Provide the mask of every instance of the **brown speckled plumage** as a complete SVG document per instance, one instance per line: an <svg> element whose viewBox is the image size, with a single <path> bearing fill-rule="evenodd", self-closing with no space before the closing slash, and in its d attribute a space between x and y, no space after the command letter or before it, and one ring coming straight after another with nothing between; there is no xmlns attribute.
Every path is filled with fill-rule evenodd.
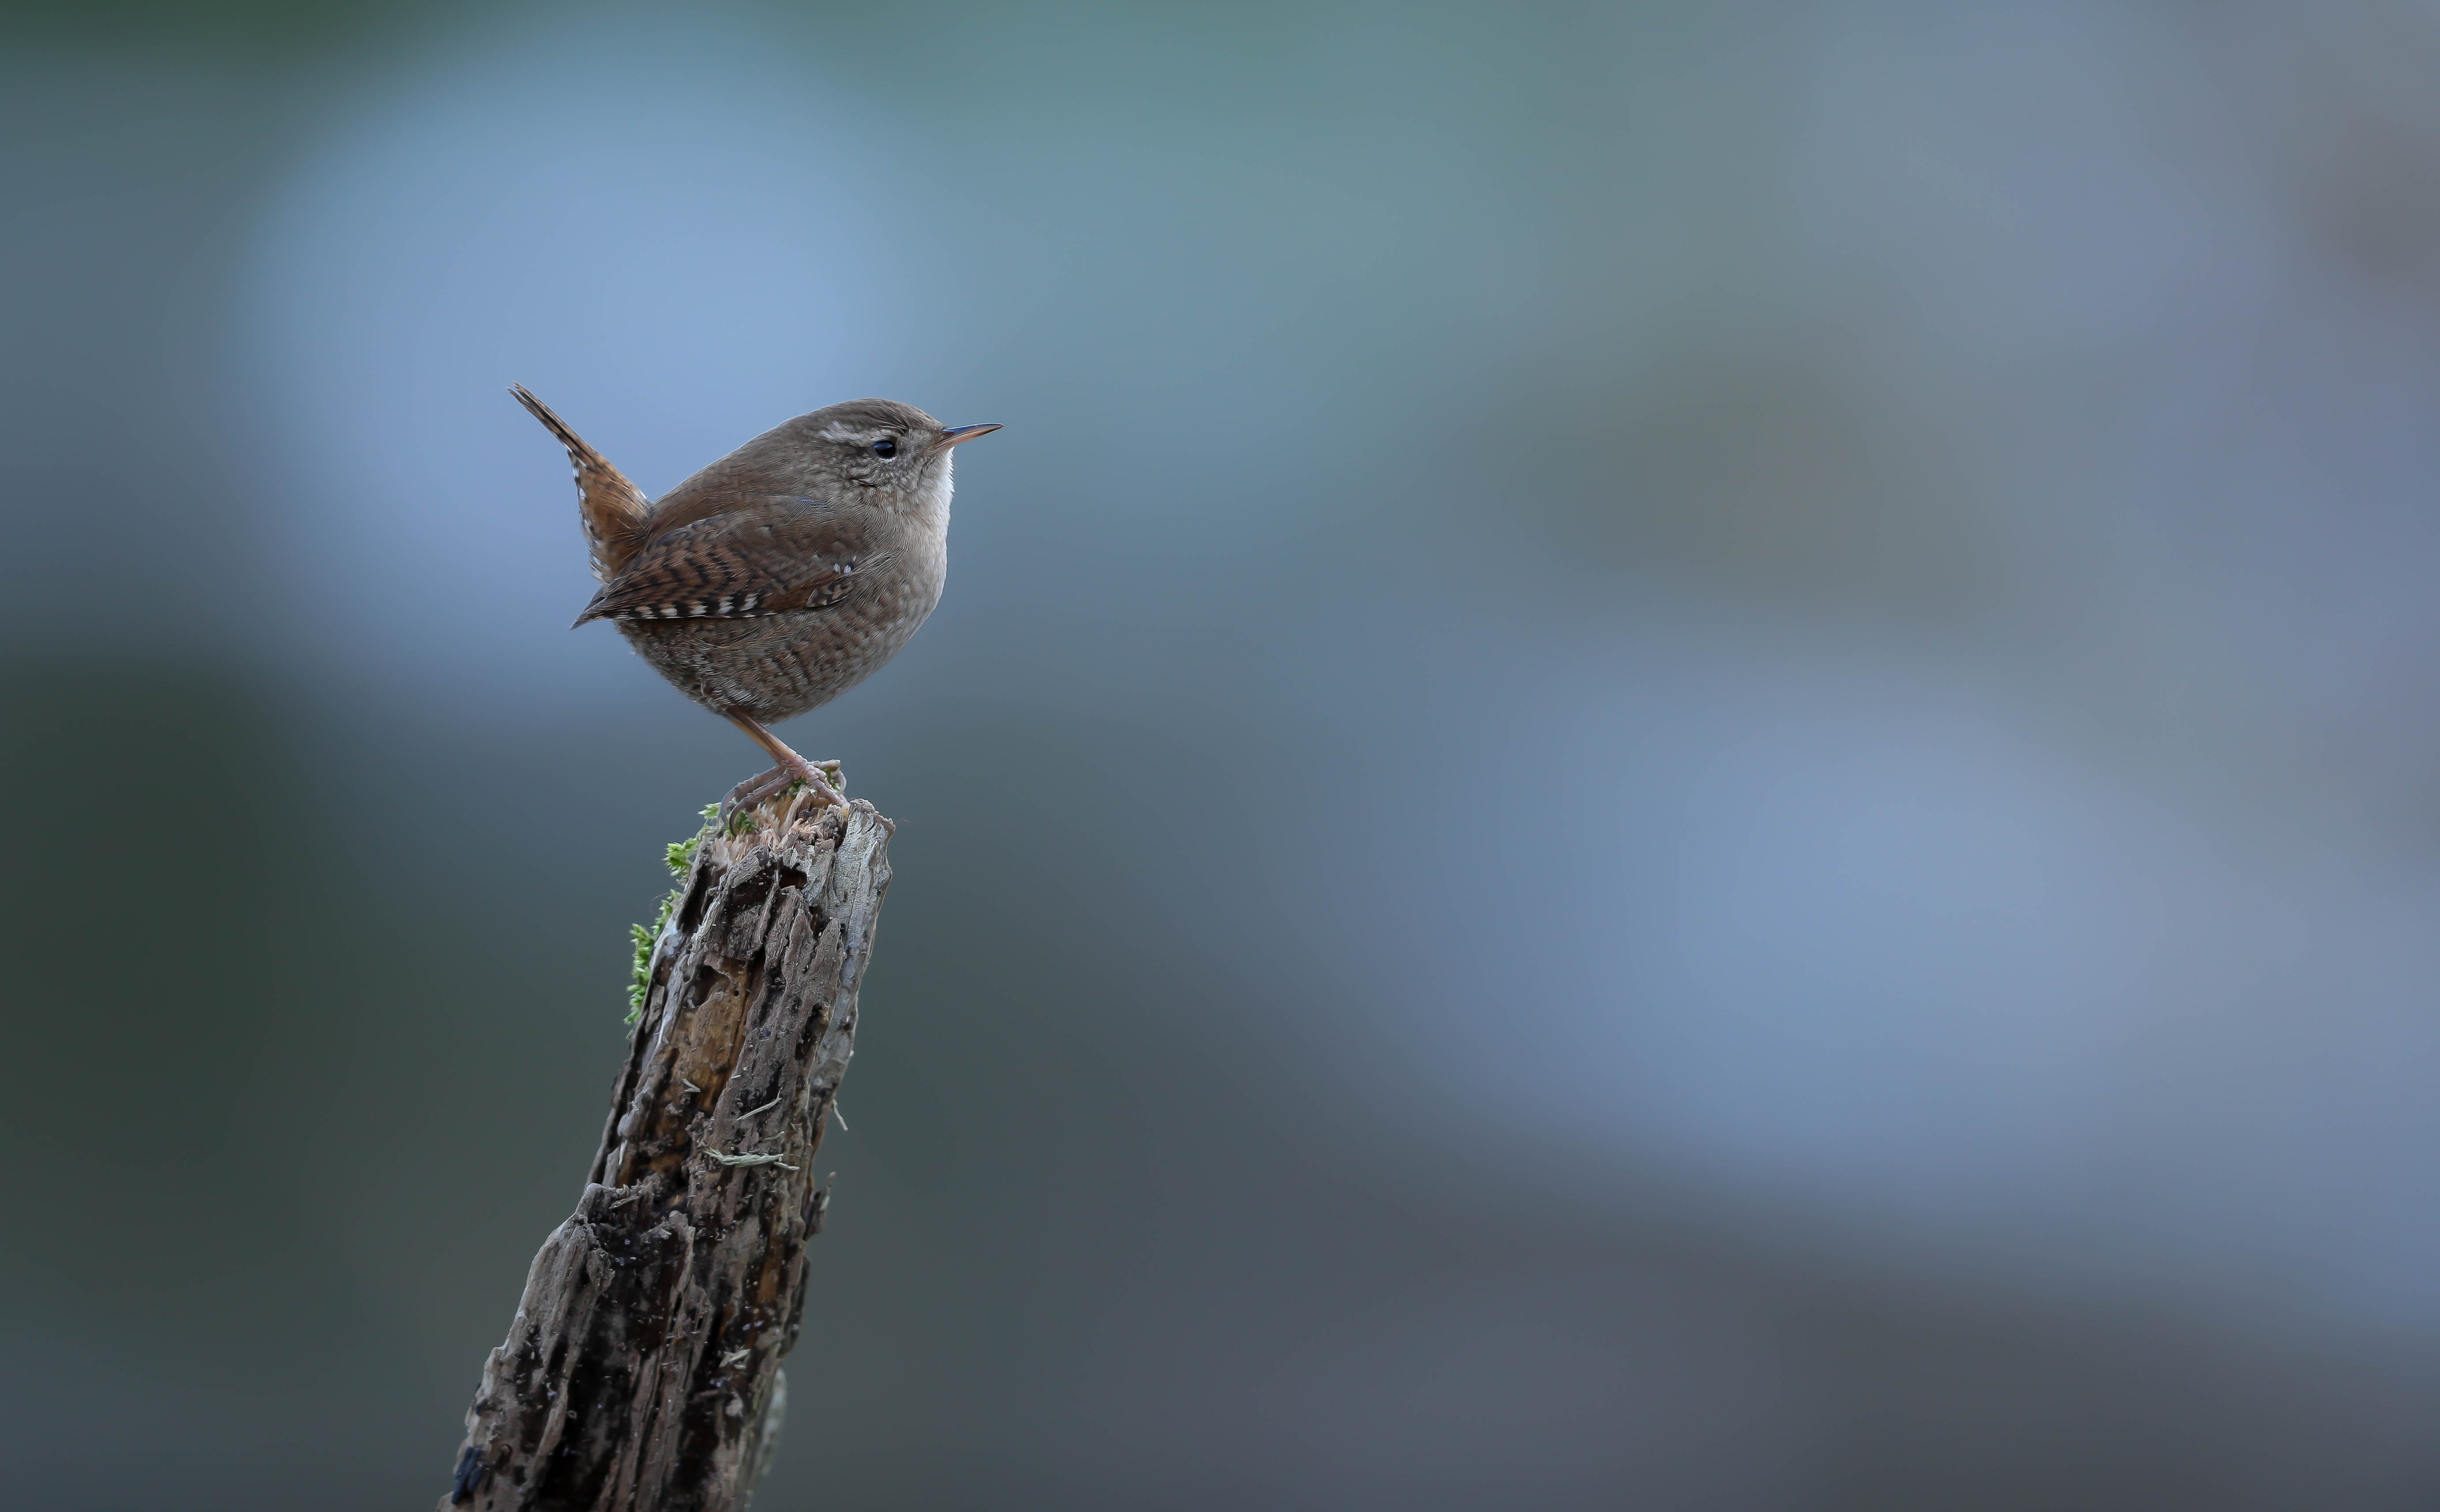
<svg viewBox="0 0 2440 1512"><path fill-rule="evenodd" d="M581 513L601 589L577 620L611 619L640 654L691 699L741 724L780 762L772 773L740 787L731 801L745 802L795 779L828 786L762 726L816 708L869 676L904 647L939 600L944 583L954 446L997 426L946 428L913 407L875 399L839 404L784 422L694 474L655 504L521 386L511 391L565 446L576 470Z"/></svg>

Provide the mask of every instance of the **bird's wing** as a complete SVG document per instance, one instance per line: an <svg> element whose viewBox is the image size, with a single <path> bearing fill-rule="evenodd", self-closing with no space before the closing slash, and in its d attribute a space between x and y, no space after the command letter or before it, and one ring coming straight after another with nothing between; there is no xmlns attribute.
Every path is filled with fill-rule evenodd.
<svg viewBox="0 0 2440 1512"><path fill-rule="evenodd" d="M870 534L858 518L806 499L744 495L727 508L655 536L639 549L622 571L597 594L575 623L600 619L625 621L747 617L836 605L890 555L873 548Z"/></svg>
<svg viewBox="0 0 2440 1512"><path fill-rule="evenodd" d="M511 385L516 400L559 439L568 454L580 492L580 517L588 543L592 571L598 581L610 582L626 567L643 540L651 504L641 490L577 435L546 405L521 385Z"/></svg>

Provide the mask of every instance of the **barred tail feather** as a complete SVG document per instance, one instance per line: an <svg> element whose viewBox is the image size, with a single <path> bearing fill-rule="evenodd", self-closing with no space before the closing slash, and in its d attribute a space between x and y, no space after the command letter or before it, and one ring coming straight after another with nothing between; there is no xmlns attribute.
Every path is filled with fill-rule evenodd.
<svg viewBox="0 0 2440 1512"><path fill-rule="evenodd" d="M574 432L558 416L521 384L510 386L515 399L562 443L569 455L580 495L580 516L589 547L593 576L606 584L622 569L643 541L643 525L652 507L644 493Z"/></svg>

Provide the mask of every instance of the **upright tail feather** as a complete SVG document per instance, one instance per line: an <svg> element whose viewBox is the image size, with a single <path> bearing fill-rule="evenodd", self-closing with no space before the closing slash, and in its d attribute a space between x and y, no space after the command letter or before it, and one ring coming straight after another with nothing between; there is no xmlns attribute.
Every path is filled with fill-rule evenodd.
<svg viewBox="0 0 2440 1512"><path fill-rule="evenodd" d="M511 385L511 391L517 400L559 439L567 452L580 493L580 516L589 547L592 571L597 579L607 583L622 570L642 542L651 504L642 491L577 435L559 417L522 385Z"/></svg>

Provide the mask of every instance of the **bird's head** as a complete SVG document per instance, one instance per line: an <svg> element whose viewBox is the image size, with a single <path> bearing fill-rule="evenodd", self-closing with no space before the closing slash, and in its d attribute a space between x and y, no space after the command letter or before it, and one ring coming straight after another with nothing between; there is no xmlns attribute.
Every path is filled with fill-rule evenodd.
<svg viewBox="0 0 2440 1512"><path fill-rule="evenodd" d="M881 400L862 400L828 406L792 423L815 471L841 495L896 508L945 508L953 488L953 449L961 443L1001 428L996 424L947 427L910 405Z"/></svg>

